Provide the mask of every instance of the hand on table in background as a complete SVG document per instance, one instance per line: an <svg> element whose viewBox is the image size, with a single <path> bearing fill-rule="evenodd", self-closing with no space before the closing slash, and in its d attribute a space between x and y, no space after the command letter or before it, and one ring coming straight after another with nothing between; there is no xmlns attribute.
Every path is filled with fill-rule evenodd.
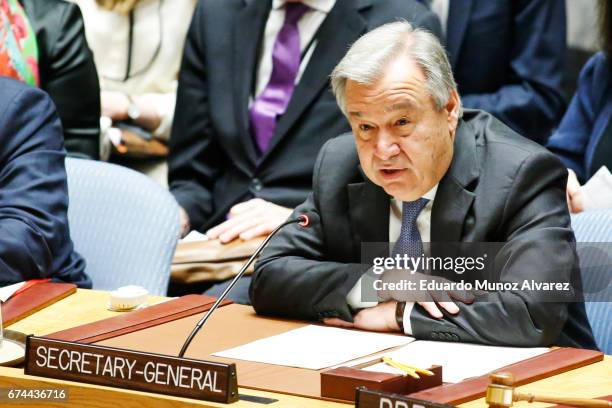
<svg viewBox="0 0 612 408"><path fill-rule="evenodd" d="M395 314L397 303L396 301L383 302L376 306L360 310L354 317L354 323L347 322L338 318L324 318L323 323L327 325L343 328L354 328L371 331L386 332L398 332L400 329L396 319Z"/></svg>
<svg viewBox="0 0 612 408"><path fill-rule="evenodd" d="M113 122L127 120L128 118L128 110L130 102L127 96L123 92L105 91L101 91L101 104L102 116L106 116L111 118Z"/></svg>
<svg viewBox="0 0 612 408"><path fill-rule="evenodd" d="M580 188L580 184L574 171L568 168L568 178L566 190L566 197L568 205L570 212L574 213L578 213L584 211L584 194Z"/></svg>
<svg viewBox="0 0 612 408"><path fill-rule="evenodd" d="M229 212L229 219L207 231L206 234L210 239L219 239L221 243L228 243L238 238L245 240L267 235L290 216L292 209L277 205L259 198L255 198L245 202L234 205Z"/></svg>

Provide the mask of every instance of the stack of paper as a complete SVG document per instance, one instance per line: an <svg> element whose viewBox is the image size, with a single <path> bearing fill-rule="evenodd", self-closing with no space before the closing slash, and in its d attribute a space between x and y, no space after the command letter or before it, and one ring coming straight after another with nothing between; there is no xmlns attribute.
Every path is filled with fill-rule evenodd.
<svg viewBox="0 0 612 408"><path fill-rule="evenodd" d="M435 364L443 367L443 382L455 383L471 377L481 376L500 368L548 352L549 348L525 348L488 346L472 344L448 342L422 341L416 341L408 345L384 355L390 357L399 362L422 368L428 368ZM379 363L363 369L369 371L386 372L404 374L401 371L384 363Z"/></svg>
<svg viewBox="0 0 612 408"><path fill-rule="evenodd" d="M274 336L252 342L229 350L213 353L213 355L221 357L317 370L325 368L398 346L410 343L414 338L403 336L375 333L321 326L310 325Z"/></svg>

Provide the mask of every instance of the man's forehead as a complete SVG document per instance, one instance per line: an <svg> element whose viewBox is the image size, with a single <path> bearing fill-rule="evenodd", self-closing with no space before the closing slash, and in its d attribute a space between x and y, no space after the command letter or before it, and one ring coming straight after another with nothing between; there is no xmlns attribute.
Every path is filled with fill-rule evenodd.
<svg viewBox="0 0 612 408"><path fill-rule="evenodd" d="M349 115L351 116L360 117L364 115L364 111L381 110L387 113L391 113L397 111L403 111L416 109L417 107L416 103L411 99L405 96L404 97L400 97L395 101L390 102L382 105L374 103L369 103L364 101L360 103L349 104Z"/></svg>

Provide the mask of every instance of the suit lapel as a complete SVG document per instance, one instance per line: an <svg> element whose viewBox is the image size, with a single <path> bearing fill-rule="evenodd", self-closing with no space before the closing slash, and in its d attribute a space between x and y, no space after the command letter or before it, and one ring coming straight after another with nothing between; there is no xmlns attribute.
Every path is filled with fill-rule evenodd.
<svg viewBox="0 0 612 408"><path fill-rule="evenodd" d="M465 34L474 0L452 0L450 2L448 15L446 40L451 66L455 69L460 50Z"/></svg>
<svg viewBox="0 0 612 408"><path fill-rule="evenodd" d="M474 199L475 194L465 188L479 176L479 170L477 166L476 144L473 133L469 131L469 126L461 120L457 131L454 146L454 156L449 169L446 174L440 182L433 204L431 223L431 242L456 242L461 241L464 222Z"/></svg>
<svg viewBox="0 0 612 408"><path fill-rule="evenodd" d="M256 163L257 159L256 149L250 134L248 109L250 93L253 88L258 60L258 55L271 3L265 0L243 0L243 6L236 13L233 37L234 41L233 48L234 108L237 113L240 140L237 140L238 145L242 146L252 163Z"/></svg>
<svg viewBox="0 0 612 408"><path fill-rule="evenodd" d="M382 188L376 185L364 177L366 181L348 185L348 196L350 224L354 227L353 234L353 243L354 249L359 255L361 252L361 244L368 242L388 242L389 238L389 220L390 204L389 197Z"/></svg>
<svg viewBox="0 0 612 408"><path fill-rule="evenodd" d="M263 160L270 153L321 91L328 83L329 76L337 63L344 55L348 49L348 45L355 41L366 29L367 25L359 12L371 6L371 0L338 0L326 18L315 35L316 47L300 80L295 89L286 112L280 119L269 149L264 155Z"/></svg>

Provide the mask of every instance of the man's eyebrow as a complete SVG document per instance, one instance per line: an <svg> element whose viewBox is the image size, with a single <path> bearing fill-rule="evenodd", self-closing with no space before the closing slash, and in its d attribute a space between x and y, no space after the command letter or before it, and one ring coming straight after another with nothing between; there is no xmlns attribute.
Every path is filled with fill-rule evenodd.
<svg viewBox="0 0 612 408"><path fill-rule="evenodd" d="M356 111L350 111L349 114L349 116L361 117L363 116L362 112Z"/></svg>
<svg viewBox="0 0 612 408"><path fill-rule="evenodd" d="M390 112L398 110L413 109L415 105L410 101L402 101L404 102L399 102L385 107L385 112Z"/></svg>

